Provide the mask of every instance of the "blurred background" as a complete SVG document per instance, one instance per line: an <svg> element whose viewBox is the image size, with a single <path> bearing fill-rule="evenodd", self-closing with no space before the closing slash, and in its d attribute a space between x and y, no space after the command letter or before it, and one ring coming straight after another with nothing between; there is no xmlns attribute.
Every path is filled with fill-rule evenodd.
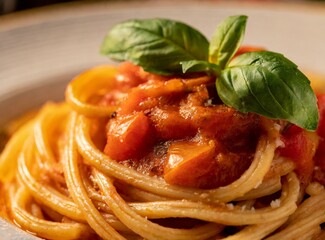
<svg viewBox="0 0 325 240"><path fill-rule="evenodd" d="M273 51L282 53L297 64L310 72L325 76L325 1L305 0L0 0L0 124L39 105L47 100L58 101L63 100L66 84L75 76L81 72L94 66L107 63L114 64L110 59L100 54L99 49L103 38L109 29L117 23L127 19L163 17L182 21L199 29L205 36L210 37L217 23L227 16L244 14L250 17L249 25L245 37L244 44L265 47Z"/></svg>
<svg viewBox="0 0 325 240"><path fill-rule="evenodd" d="M72 2L92 2L97 1L95 0L0 0L0 13L1 15L6 14L17 11L19 11L32 8L61 3ZM264 2L297 2L321 2L321 1L325 2L325 0L241 0L244 2ZM138 0L106 0L107 1L115 1L113 2L121 1L119 2L125 1L140 1ZM219 1L217 0L210 0L213 1ZM146 0L139 0L141 1L145 1ZM101 0L101 1L105 1L105 0Z"/></svg>
<svg viewBox="0 0 325 240"><path fill-rule="evenodd" d="M0 13L2 14L11 13L9 12L19 11L32 8L59 3L70 2L73 0L0 0Z"/></svg>
<svg viewBox="0 0 325 240"><path fill-rule="evenodd" d="M39 7L56 4L71 2L100 2L108 1L115 2L138 1L136 0L0 0L0 15L1 15L13 12L18 11Z"/></svg>
<svg viewBox="0 0 325 240"><path fill-rule="evenodd" d="M17 11L39 7L55 4L71 2L93 2L97 0L0 0L0 14L5 14Z"/></svg>

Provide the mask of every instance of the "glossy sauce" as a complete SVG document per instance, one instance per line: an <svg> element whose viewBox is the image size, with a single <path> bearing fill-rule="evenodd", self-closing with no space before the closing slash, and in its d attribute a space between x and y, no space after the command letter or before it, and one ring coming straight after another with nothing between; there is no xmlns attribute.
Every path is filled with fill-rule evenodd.
<svg viewBox="0 0 325 240"><path fill-rule="evenodd" d="M229 184L240 176L249 166L253 158L257 141L261 133L260 117L254 114L242 114L233 109L221 104L211 104L219 100L212 94L214 86L213 79L206 76L202 77L185 79L176 78L162 79L151 74L144 75L142 80L137 79L141 73L141 69L136 70L132 65L131 70L135 76L135 82L141 83L134 87L133 83L127 84L125 80L121 91L126 92L125 99L120 106L115 115L107 124L107 142L104 152L111 157L122 164L126 165L146 174L162 177L169 183L189 187L212 188ZM123 63L118 78L127 71L126 65L131 63ZM128 81L132 81L132 74L128 71L127 76ZM124 87L128 85L129 89Z"/></svg>

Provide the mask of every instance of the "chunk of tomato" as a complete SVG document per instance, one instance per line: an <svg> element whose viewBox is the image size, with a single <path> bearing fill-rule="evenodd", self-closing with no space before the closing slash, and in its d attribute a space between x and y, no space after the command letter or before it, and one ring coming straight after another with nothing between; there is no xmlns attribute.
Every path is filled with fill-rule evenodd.
<svg viewBox="0 0 325 240"><path fill-rule="evenodd" d="M251 162L250 154L236 154L228 152L224 152L224 147L217 141L210 140L209 142L200 143L183 141L185 142L175 142L168 148L167 161L164 170L164 177L167 183L181 186L208 189L214 188L227 185L239 178L242 174L249 166Z"/></svg>
<svg viewBox="0 0 325 240"><path fill-rule="evenodd" d="M149 118L141 112L140 112L133 115L129 115L120 117L116 119L113 119L109 122L107 130L107 143L105 147L104 152L109 156L115 160L120 161L130 159L134 159L139 158L145 154L148 149L152 146L153 142L152 126Z"/></svg>
<svg viewBox="0 0 325 240"><path fill-rule="evenodd" d="M198 188L203 187L207 184L205 176L213 169L214 162L213 162L215 150L216 147L213 141L206 143L202 143L190 142L184 141L186 142L175 142L169 147L167 157L167 161L164 170L164 179L169 183L174 185L178 185L188 187L196 187Z"/></svg>
<svg viewBox="0 0 325 240"><path fill-rule="evenodd" d="M176 107L170 107L164 109L156 108L151 111L150 117L156 130L157 138L163 140L169 140L180 139L188 137L192 137L196 134L197 130L192 121L190 121L182 117L182 116Z"/></svg>
<svg viewBox="0 0 325 240"><path fill-rule="evenodd" d="M116 80L118 88L123 91L127 90L133 87L135 87L142 83L146 81L146 79L142 78L140 74L140 72L141 68L129 62L122 62L118 67L118 72L116 76Z"/></svg>
<svg viewBox="0 0 325 240"><path fill-rule="evenodd" d="M148 109L154 108L156 106L161 102L171 100L174 98L176 99L186 91L186 85L182 81L178 79L166 81L165 82L159 81L151 81L147 84L143 84L130 90L124 102L120 106L119 113L124 114L129 114L136 111L144 111Z"/></svg>
<svg viewBox="0 0 325 240"><path fill-rule="evenodd" d="M142 103L146 100L147 96L144 90L137 87L130 90L126 98L121 104L119 109L119 113L124 115L131 114L136 111L138 111L142 110Z"/></svg>
<svg viewBox="0 0 325 240"><path fill-rule="evenodd" d="M205 107L199 106L195 107L191 107L191 111L193 111L192 118L194 126L195 125L199 128L202 134L208 138L216 139L221 142L229 150L233 152L251 151L255 151L257 140L260 133L260 119L257 115L251 114L244 114L238 113L235 109L222 105L217 105L219 106Z"/></svg>
<svg viewBox="0 0 325 240"><path fill-rule="evenodd" d="M321 94L317 96L318 101L318 105L320 117L319 124L317 131L318 135L320 136L320 140L318 148L315 157L315 163L318 168L316 168L315 175L316 180L320 181L323 184L325 184L325 94Z"/></svg>
<svg viewBox="0 0 325 240"><path fill-rule="evenodd" d="M296 166L296 171L299 177L303 184L308 184L311 179L313 173L314 167L314 160L313 160L318 144L318 138L317 134L313 132L309 132L295 125L293 125L283 133L282 137L282 141L284 142L285 147L279 149L280 155L291 159L295 162Z"/></svg>

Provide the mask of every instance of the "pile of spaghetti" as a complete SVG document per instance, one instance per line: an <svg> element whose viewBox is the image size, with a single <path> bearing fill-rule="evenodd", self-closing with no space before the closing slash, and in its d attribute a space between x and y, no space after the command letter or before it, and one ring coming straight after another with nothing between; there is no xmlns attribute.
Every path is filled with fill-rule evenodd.
<svg viewBox="0 0 325 240"><path fill-rule="evenodd" d="M15 132L6 145L0 157L0 167L2 216L13 222L23 229L42 238L51 239L267 239L325 239L325 232L320 225L325 222L325 140L325 94L317 94L320 113L320 121L317 131L308 131L283 119L273 119L254 113L243 113L223 103L216 92L214 75L198 72L188 74L164 76L148 72L129 62L125 62L116 67L105 65L95 67L82 73L70 82L66 91L66 101L62 103L48 103L33 117Z"/></svg>

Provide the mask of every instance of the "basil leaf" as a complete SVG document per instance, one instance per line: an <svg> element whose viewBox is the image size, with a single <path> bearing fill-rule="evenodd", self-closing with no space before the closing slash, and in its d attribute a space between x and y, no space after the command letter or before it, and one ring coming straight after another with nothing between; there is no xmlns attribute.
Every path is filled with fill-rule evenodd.
<svg viewBox="0 0 325 240"><path fill-rule="evenodd" d="M131 20L115 25L105 37L101 47L101 53L108 56L117 61L130 61L135 64L141 66L146 71L164 75L168 75L182 72L180 62L192 60L208 60L208 48L209 44L207 39L197 30L181 22L164 19L148 19L144 20Z"/></svg>
<svg viewBox="0 0 325 240"><path fill-rule="evenodd" d="M213 34L209 49L209 60L210 62L218 64L223 70L226 66L230 60L234 55L238 49L241 43L244 36L246 26L247 16L240 15L242 16L233 16L229 17L219 24L214 34Z"/></svg>
<svg viewBox="0 0 325 240"><path fill-rule="evenodd" d="M317 101L314 93L310 86L309 81L297 68L297 66L280 54L269 52L254 52L241 55L236 58L229 64L230 68L224 69L216 83L216 85L219 96L225 104L233 107L242 112L253 112L270 118L286 120L308 130L316 130L319 118L318 114Z"/></svg>
<svg viewBox="0 0 325 240"><path fill-rule="evenodd" d="M266 68L283 81L287 94L285 101L289 104L293 104L294 108L291 114L295 114L296 118L303 121L299 124L293 121L291 122L309 130L315 130L317 127L319 119L319 114L317 104L317 99L314 92L311 87L308 78L298 69L297 65L292 62L281 54L277 53L264 51L265 52L256 52L246 53L234 59L229 65L248 65L261 66ZM305 128L303 122L305 122Z"/></svg>
<svg viewBox="0 0 325 240"><path fill-rule="evenodd" d="M215 64L200 60L192 60L190 61L184 61L180 63L182 66L183 73L190 72L205 72L209 74L219 75L217 74L219 74L221 70L219 66Z"/></svg>
<svg viewBox="0 0 325 240"><path fill-rule="evenodd" d="M287 68L293 68L297 69L297 65L295 64L291 61L283 56L283 54L267 51L260 51L256 52L247 52L240 55L235 58L230 62L228 67L237 66L258 65L269 68L270 69L284 66ZM305 80L309 82L308 78Z"/></svg>

